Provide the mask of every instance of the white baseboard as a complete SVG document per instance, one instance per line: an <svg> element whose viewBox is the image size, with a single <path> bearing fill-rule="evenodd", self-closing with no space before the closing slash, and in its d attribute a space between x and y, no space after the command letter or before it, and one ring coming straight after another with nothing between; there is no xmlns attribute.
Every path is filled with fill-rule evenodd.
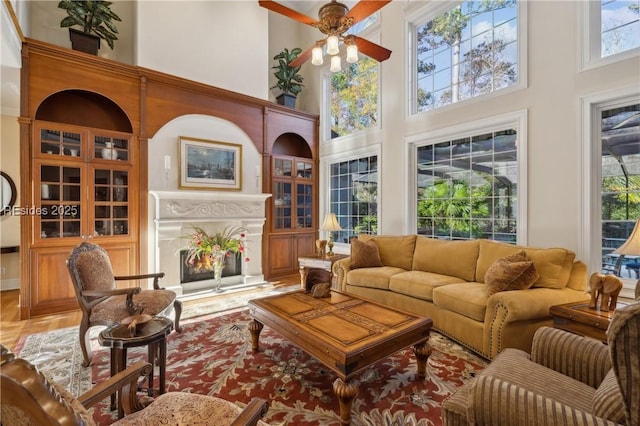
<svg viewBox="0 0 640 426"><path fill-rule="evenodd" d="M0 280L0 291L11 290L16 290L20 288L20 280L17 278L13 278L11 279L4 279Z"/></svg>

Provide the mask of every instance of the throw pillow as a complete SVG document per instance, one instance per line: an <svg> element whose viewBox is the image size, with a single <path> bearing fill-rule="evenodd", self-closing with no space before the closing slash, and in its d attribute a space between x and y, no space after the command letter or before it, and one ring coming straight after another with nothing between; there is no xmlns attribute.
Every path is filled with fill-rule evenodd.
<svg viewBox="0 0 640 426"><path fill-rule="evenodd" d="M377 246L373 240L368 240L367 242L363 242L356 238L352 238L351 241L351 269L374 267L379 267L383 266L380 257L379 251Z"/></svg>
<svg viewBox="0 0 640 426"><path fill-rule="evenodd" d="M489 294L493 294L502 291L529 289L539 277L538 273L533 262L528 259L524 251L522 251L511 255L497 259L488 269L484 278Z"/></svg>

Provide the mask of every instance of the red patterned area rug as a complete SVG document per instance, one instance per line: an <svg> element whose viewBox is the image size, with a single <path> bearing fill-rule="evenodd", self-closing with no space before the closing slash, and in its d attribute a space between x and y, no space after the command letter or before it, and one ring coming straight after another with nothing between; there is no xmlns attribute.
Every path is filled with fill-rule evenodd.
<svg viewBox="0 0 640 426"><path fill-rule="evenodd" d="M197 318L184 324L182 334L173 333L168 337L167 390L189 392L215 396L234 401L243 406L255 396L269 400L270 408L264 420L273 425L339 425L338 400L334 397L332 386L335 376L330 370L288 342L276 332L265 326L260 337L260 352L253 355L247 326L250 320L248 310L244 309L228 314ZM389 425L441 425L440 408L442 400L484 367L487 362L433 331L430 340L434 350L428 361L427 376L424 381L417 381L415 356L410 348L389 357L361 372L358 379L361 388L352 406L352 425L384 426ZM95 353L92 373L94 382L100 382L109 377L109 351L102 349ZM94 418L100 424L110 424L114 418L105 401L94 412ZM146 350L129 350L129 362L146 359Z"/></svg>

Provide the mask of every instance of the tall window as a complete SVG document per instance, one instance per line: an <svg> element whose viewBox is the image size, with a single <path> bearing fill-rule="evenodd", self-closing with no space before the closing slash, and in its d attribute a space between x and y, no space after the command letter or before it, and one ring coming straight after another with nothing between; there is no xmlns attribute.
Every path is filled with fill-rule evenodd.
<svg viewBox="0 0 640 426"><path fill-rule="evenodd" d="M331 125L331 139L347 135L376 126L378 118L378 63L373 59L366 57L361 57L356 63L351 64L342 71L330 75L330 103Z"/></svg>
<svg viewBox="0 0 640 426"><path fill-rule="evenodd" d="M518 8L515 0L501 0L497 1L466 1L427 22L414 24L415 52L415 86L413 110L417 112L431 110L508 87L518 83Z"/></svg>
<svg viewBox="0 0 640 426"><path fill-rule="evenodd" d="M416 157L417 171L417 232L434 238L453 239L471 239L484 238L514 243L517 239L518 158L516 130L508 128L503 130L475 135L418 147Z"/></svg>
<svg viewBox="0 0 640 426"><path fill-rule="evenodd" d="M636 220L640 218L640 103L603 109L600 114L601 124L601 211L603 272L615 274L622 277L638 278L638 259L622 258L612 252L626 241L634 227Z"/></svg>
<svg viewBox="0 0 640 426"><path fill-rule="evenodd" d="M377 234L378 229L377 216L377 206L378 198L377 194L378 182L378 159L376 155L339 162L330 164L330 212L335 213L342 230L333 233L336 243L349 243L350 237L363 233L370 234Z"/></svg>
<svg viewBox="0 0 640 426"><path fill-rule="evenodd" d="M604 0L600 2L600 47L601 57L605 57L640 47L640 18L639 14L640 4L640 0Z"/></svg>

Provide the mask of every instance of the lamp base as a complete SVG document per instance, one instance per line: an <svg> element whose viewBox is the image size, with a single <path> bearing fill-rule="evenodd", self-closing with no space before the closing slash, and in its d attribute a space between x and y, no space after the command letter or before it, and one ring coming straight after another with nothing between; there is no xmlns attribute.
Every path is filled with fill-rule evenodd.
<svg viewBox="0 0 640 426"><path fill-rule="evenodd" d="M327 245L328 249L327 256L330 257L334 255L333 250L332 250L334 245L333 240L331 233L330 234L329 239Z"/></svg>

